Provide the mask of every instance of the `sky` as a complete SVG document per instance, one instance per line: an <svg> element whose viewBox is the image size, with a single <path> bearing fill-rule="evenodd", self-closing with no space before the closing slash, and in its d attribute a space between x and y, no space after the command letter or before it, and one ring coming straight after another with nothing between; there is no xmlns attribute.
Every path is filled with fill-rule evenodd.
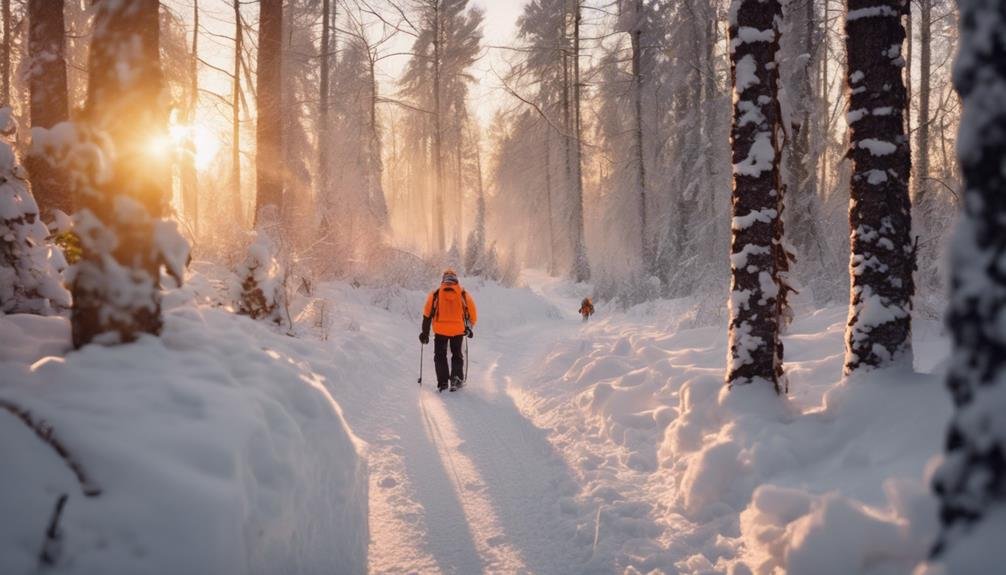
<svg viewBox="0 0 1006 575"><path fill-rule="evenodd" d="M483 126L488 126L493 114L508 97L501 93L499 83L492 71L491 65L495 67L496 71L502 74L504 70L502 66L502 51L490 48L476 66L475 74L480 80L473 89L473 96L471 104ZM473 0L472 4L485 9L484 45L491 46L507 45L512 43L515 31L516 21L528 0Z"/></svg>
<svg viewBox="0 0 1006 575"><path fill-rule="evenodd" d="M229 99L231 91L231 82L228 76L212 68L217 67L230 71L233 66L233 43L229 38L233 37L234 26L230 0L202 0L200 4L200 56L206 63L200 69L200 82L204 89L213 91ZM504 51L486 47L472 74L478 79L472 89L471 105L475 115L483 126L487 126L494 114L501 106L508 103L492 70L502 73ZM471 0L471 5L485 11L483 42L485 46L512 44L517 17L528 0ZM215 98L202 97L204 112L203 122L217 124L222 132L230 112L226 105ZM384 93L392 93L395 89L394 82L408 58L402 57L387 60L380 74ZM192 19L192 0L166 0L165 4L183 16L191 31ZM253 24L258 13L254 6L243 8L245 17ZM396 49L407 50L412 39L403 34Z"/></svg>

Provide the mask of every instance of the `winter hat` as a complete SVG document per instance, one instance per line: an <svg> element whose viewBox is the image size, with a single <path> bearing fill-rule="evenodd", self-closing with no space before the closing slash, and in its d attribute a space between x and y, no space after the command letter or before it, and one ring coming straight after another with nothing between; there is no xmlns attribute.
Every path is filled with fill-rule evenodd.
<svg viewBox="0 0 1006 575"><path fill-rule="evenodd" d="M458 277L456 273L453 269L449 268L444 271L442 278L442 283L451 284L458 284Z"/></svg>

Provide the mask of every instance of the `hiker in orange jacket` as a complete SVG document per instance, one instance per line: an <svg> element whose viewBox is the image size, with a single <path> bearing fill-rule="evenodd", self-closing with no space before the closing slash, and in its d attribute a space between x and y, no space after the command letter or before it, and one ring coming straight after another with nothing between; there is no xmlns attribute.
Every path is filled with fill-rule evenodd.
<svg viewBox="0 0 1006 575"><path fill-rule="evenodd" d="M579 312L582 316L584 322L588 321L589 317L594 314L595 309L589 297L582 299L581 306Z"/></svg>
<svg viewBox="0 0 1006 575"><path fill-rule="evenodd" d="M443 273L441 285L428 296L424 307L422 329L419 338L423 345L428 344L431 326L434 333L434 359L439 391L446 389L455 390L463 385L466 378L462 345L464 337L473 337L473 328L477 321L477 311L474 300L459 284L457 274L450 268ZM448 367L447 356L448 345L451 352L451 363Z"/></svg>

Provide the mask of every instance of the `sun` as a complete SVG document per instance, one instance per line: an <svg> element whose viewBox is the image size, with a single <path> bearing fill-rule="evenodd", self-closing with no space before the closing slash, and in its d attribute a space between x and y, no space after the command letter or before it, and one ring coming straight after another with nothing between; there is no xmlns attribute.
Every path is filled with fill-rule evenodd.
<svg viewBox="0 0 1006 575"><path fill-rule="evenodd" d="M213 131L200 124L189 125L181 124L173 124L169 131L171 142L177 149L181 150L187 139L191 137L195 150L195 167L200 170L206 169L215 158L220 148L219 140Z"/></svg>

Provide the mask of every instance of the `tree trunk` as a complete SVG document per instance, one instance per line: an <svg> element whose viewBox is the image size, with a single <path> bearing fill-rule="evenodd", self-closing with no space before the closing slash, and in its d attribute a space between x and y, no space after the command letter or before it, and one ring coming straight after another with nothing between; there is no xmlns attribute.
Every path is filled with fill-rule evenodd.
<svg viewBox="0 0 1006 575"><path fill-rule="evenodd" d="M435 198L434 213L435 248L438 254L446 251L445 208L442 139L442 110L441 106L442 92L441 68L442 64L442 44L443 36L441 16L441 0L432 0L434 22L433 31L434 36L433 45L434 52L433 61L433 72L434 108L433 112L434 130L433 146L434 174L434 192Z"/></svg>
<svg viewBox="0 0 1006 575"><path fill-rule="evenodd" d="M928 231L929 217L927 201L927 179L929 175L929 149L931 120L930 115L932 43L932 0L919 0L919 58L918 125L916 135L914 186L915 190L914 201L918 209L917 213L921 218L922 230Z"/></svg>
<svg viewBox="0 0 1006 575"><path fill-rule="evenodd" d="M641 44L643 0L635 0L634 14L636 19L634 27L630 32L632 53L631 59L632 88L634 116L634 158L636 165L636 182L638 197L638 206L640 230L640 256L643 267L646 273L651 274L655 273L654 251L651 244L647 224L647 195L645 161L643 137L643 123L642 100L643 84L641 68L641 52L643 48Z"/></svg>
<svg viewBox="0 0 1006 575"><path fill-rule="evenodd" d="M368 124L369 132L370 160L372 164L374 196L372 200L373 210L377 217L379 227L383 230L387 230L390 224L389 219L389 211L383 187L383 159L382 144L377 116L377 106L379 94L376 76L376 56L372 50L368 48L368 78L370 90L369 115L369 120Z"/></svg>
<svg viewBox="0 0 1006 575"><path fill-rule="evenodd" d="M822 265L825 256L818 229L819 211L819 199L816 184L817 170L816 157L812 150L812 134L815 102L813 91L812 57L816 51L814 44L814 0L801 0L802 6L793 1L786 12L786 18L790 20L789 30L797 36L791 44L790 55L794 65L790 103L790 122L788 143L784 159L787 168L786 194L788 206L792 207L787 216L789 235L799 254L805 257L808 264ZM818 273L818 266L813 273Z"/></svg>
<svg viewBox="0 0 1006 575"><path fill-rule="evenodd" d="M548 241L548 273L552 276L556 275L555 256L554 258L555 245L553 215L552 185L551 166L551 133L552 129L551 125L546 125L545 129L544 148L545 181L546 201L546 210Z"/></svg>
<svg viewBox="0 0 1006 575"><path fill-rule="evenodd" d="M572 134L573 130L571 108L570 72L568 42L569 44L567 17L564 6L562 50L561 56L563 73L562 90L563 137L564 165L564 198L567 203L573 195L573 149ZM568 233L570 254L575 254L576 245L575 228L570 221L566 227ZM571 267L569 272L574 273Z"/></svg>
<svg viewBox="0 0 1006 575"><path fill-rule="evenodd" d="M241 62L243 47L243 29L240 8L240 0L233 0L233 7L235 22L235 43L232 85L232 135L231 164L232 208L238 221L244 221L243 211L241 167L241 151L240 147L241 135L240 117L241 107L241 86L240 82Z"/></svg>
<svg viewBox="0 0 1006 575"><path fill-rule="evenodd" d="M584 228L583 172L582 148L582 104L580 66L580 47L582 16L582 0L574 0L572 64L573 70L574 128L575 132L574 153L574 194L571 211L574 219L575 240L574 247L573 278L578 282L584 282L589 280L591 274L586 252Z"/></svg>
<svg viewBox="0 0 1006 575"><path fill-rule="evenodd" d="M83 120L90 130L103 134L113 145L108 151L110 177L89 181L80 197L82 223L76 228L83 252L73 284L72 341L77 348L92 342L112 343L133 341L143 333L157 334L162 326L159 285L159 274L166 246L155 238L155 225L159 235L164 231L157 222L167 201L170 177L167 158L151 155L149 142L166 134L168 113L159 60L158 0L136 0L132 2L100 2L95 18L95 31L90 50L89 98ZM109 246L109 233L118 240ZM178 267L172 267L173 273L180 274Z"/></svg>
<svg viewBox="0 0 1006 575"><path fill-rule="evenodd" d="M900 52L906 37L901 18L909 9L908 0L848 0L846 27L848 70L850 145L848 154L853 163L850 193L851 261L851 307L846 339L845 373L850 374L859 370L901 363L911 367L911 309L914 286L915 249L911 240L911 209L908 186L911 158L904 122L907 95L902 73L904 62Z"/></svg>
<svg viewBox="0 0 1006 575"><path fill-rule="evenodd" d="M784 388L782 363L783 351L780 337L782 292L787 288L780 279L778 247L782 240L781 218L782 202L780 183L778 134L781 126L776 58L779 47L779 23L783 17L779 0L733 0L730 26L731 50L731 68L735 97L732 132L734 177L731 261L731 276L728 385L768 383L780 394Z"/></svg>
<svg viewBox="0 0 1006 575"><path fill-rule="evenodd" d="M960 0L961 39L953 81L963 101L964 117L960 127L959 154L963 176L963 210L951 256L951 292L947 321L954 343L946 382L956 407L947 436L945 458L935 474L934 487L940 501L942 532L934 549L934 556L947 561L946 573L965 573L977 558L1001 556L1000 533L988 517L1002 513L1006 499L1006 412L1002 409L1006 388L1006 325L1002 320L1006 311L1006 277L1002 272L1002 262L1006 261L1006 171L1006 105L1001 90L1006 81L1006 45L1001 34L1006 25L1006 0Z"/></svg>
<svg viewBox="0 0 1006 575"><path fill-rule="evenodd" d="M44 0L29 0L28 6L29 24L29 50L31 61L28 73L28 81L31 95L30 116L33 128L50 128L69 119L67 76L64 41L64 24L63 3ZM25 164L31 175L33 192L39 204L43 221L53 222L55 209L71 215L75 210L73 197L64 173L43 155L28 154Z"/></svg>
<svg viewBox="0 0 1006 575"><path fill-rule="evenodd" d="M186 219L190 224L195 235L199 233L198 185L196 165L196 156L197 152L194 131L198 104L199 86L198 72L199 6L198 0L193 0L193 32L189 65L189 84L190 92L185 115L187 132L183 147L182 159L180 167L181 173L182 200L183 208Z"/></svg>
<svg viewBox="0 0 1006 575"><path fill-rule="evenodd" d="M282 142L282 62L283 0L260 0L259 36L257 66L256 171L256 194L255 227L281 222L283 209L284 168Z"/></svg>
<svg viewBox="0 0 1006 575"><path fill-rule="evenodd" d="M322 218L326 221L330 217L331 201L329 194L331 187L330 164L330 156L331 121L329 112L331 95L330 80L330 61L334 52L331 40L331 24L332 0L322 0L322 31L320 53L319 109L318 130L318 148L317 169L318 177L316 193L323 210Z"/></svg>
<svg viewBox="0 0 1006 575"><path fill-rule="evenodd" d="M2 11L3 29L2 47L0 47L0 73L0 106L12 106L11 97L12 40L12 33L11 29L12 25L11 4L10 0L0 0L0 11Z"/></svg>
<svg viewBox="0 0 1006 575"><path fill-rule="evenodd" d="M822 199L826 198L832 190L828 176L830 172L829 159L831 137L830 112L830 87L829 68L831 55L830 46L830 17L829 0L824 0L822 24L822 44L821 73L820 104L820 120L822 124L821 133L823 140L821 144L820 171L818 182Z"/></svg>

